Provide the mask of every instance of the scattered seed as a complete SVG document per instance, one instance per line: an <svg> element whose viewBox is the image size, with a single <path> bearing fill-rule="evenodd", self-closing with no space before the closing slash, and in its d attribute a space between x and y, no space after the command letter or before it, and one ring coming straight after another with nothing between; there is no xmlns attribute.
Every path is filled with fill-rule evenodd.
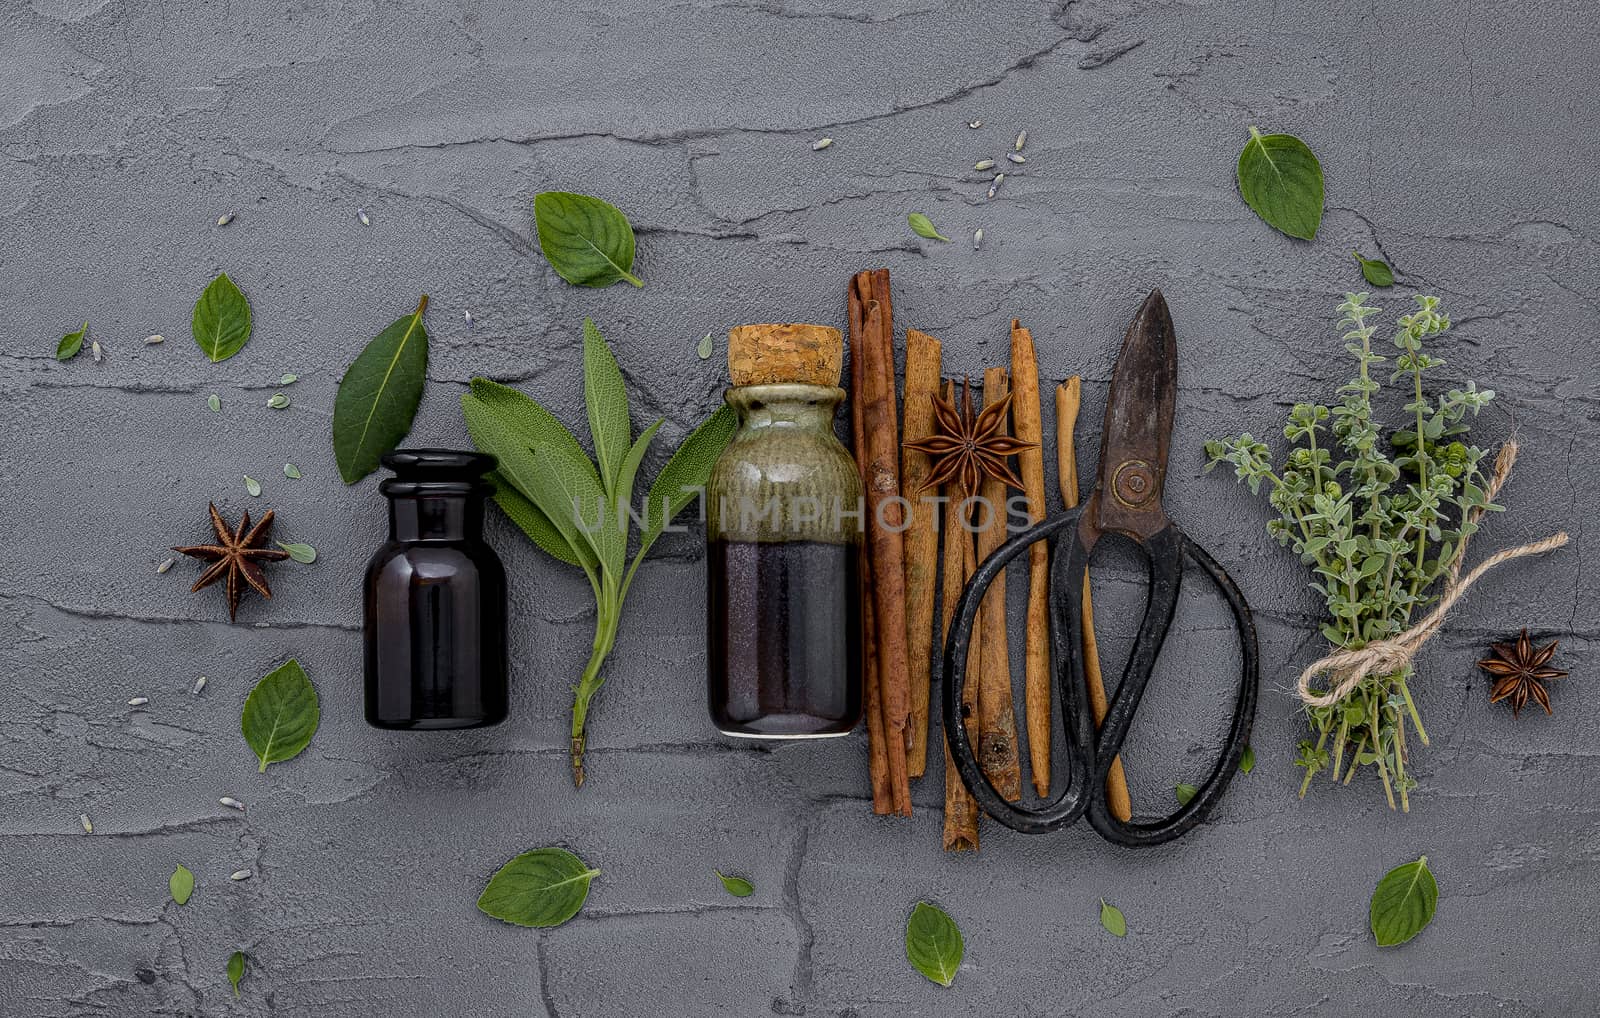
<svg viewBox="0 0 1600 1018"><path fill-rule="evenodd" d="M129 699L127 702L129 706L136 707L143 706L149 703L149 698L144 696L139 696Z"/></svg>
<svg viewBox="0 0 1600 1018"><path fill-rule="evenodd" d="M982 127L982 120L973 120L968 123L969 128L973 129L977 129Z"/></svg>
<svg viewBox="0 0 1600 1018"><path fill-rule="evenodd" d="M146 337L143 342L147 345L152 345L159 344L164 342L164 336L159 334L153 334Z"/></svg>
<svg viewBox="0 0 1600 1018"><path fill-rule="evenodd" d="M995 160L986 158L977 162L973 168L977 171L983 171L992 169L996 165Z"/></svg>
<svg viewBox="0 0 1600 1018"><path fill-rule="evenodd" d="M822 137L815 141L811 146L812 151L819 151L827 148L831 146L833 142L832 137Z"/></svg>
<svg viewBox="0 0 1600 1018"><path fill-rule="evenodd" d="M206 686L208 681L207 677L202 675L198 677L193 686L192 691L192 695L198 695L203 691Z"/></svg>
<svg viewBox="0 0 1600 1018"><path fill-rule="evenodd" d="M285 463L283 470L285 476L292 479L297 479L302 477L301 471L292 463Z"/></svg>
<svg viewBox="0 0 1600 1018"><path fill-rule="evenodd" d="M984 236L984 230L980 228L973 233L972 244L974 250L980 249Z"/></svg>
<svg viewBox="0 0 1600 1018"><path fill-rule="evenodd" d="M987 197L991 199L995 197L999 188L1006 175L1002 172L997 174L987 192Z"/></svg>
<svg viewBox="0 0 1600 1018"><path fill-rule="evenodd" d="M241 812L245 812L245 805L238 800L230 796L224 796L218 800L221 805L234 809Z"/></svg>
<svg viewBox="0 0 1600 1018"><path fill-rule="evenodd" d="M704 360L709 359L712 355L714 351L714 336L713 332L708 332L699 342L697 349L697 355L699 359Z"/></svg>
<svg viewBox="0 0 1600 1018"><path fill-rule="evenodd" d="M217 219L216 224L219 227L223 227L229 225L234 219L234 214L230 212L222 215Z"/></svg>
<svg viewBox="0 0 1600 1018"><path fill-rule="evenodd" d="M94 829L91 821L87 814L80 814L80 820L83 830L87 833L92 834Z"/></svg>
<svg viewBox="0 0 1600 1018"><path fill-rule="evenodd" d="M93 359L96 363L101 362L103 358L103 351L100 343L96 340L91 342L91 351Z"/></svg>
<svg viewBox="0 0 1600 1018"><path fill-rule="evenodd" d="M298 381L298 375L293 373L286 373L281 376L279 384L285 386L293 384Z"/></svg>
<svg viewBox="0 0 1600 1018"><path fill-rule="evenodd" d="M369 216L364 208L358 208L357 213L357 217L362 226L371 226L371 221Z"/></svg>
<svg viewBox="0 0 1600 1018"><path fill-rule="evenodd" d="M175 559L172 558L168 558L158 565L156 572L158 574L163 574L172 568L175 563Z"/></svg>
<svg viewBox="0 0 1600 1018"><path fill-rule="evenodd" d="M1016 153L1008 153L1006 158L1011 162L1015 164L1023 164L1027 161L1025 157Z"/></svg>
<svg viewBox="0 0 1600 1018"><path fill-rule="evenodd" d="M244 475L244 481L247 492L253 497L260 497L262 489L260 483L248 475Z"/></svg>
<svg viewBox="0 0 1600 1018"><path fill-rule="evenodd" d="M230 874L230 880L237 881L242 881L250 878L252 874L250 870L239 870Z"/></svg>
<svg viewBox="0 0 1600 1018"><path fill-rule="evenodd" d="M266 405L270 408L277 409L283 409L290 406L290 400L288 396L282 392L278 392L269 398Z"/></svg>
<svg viewBox="0 0 1600 1018"><path fill-rule="evenodd" d="M1018 152L1022 151L1027 139L1027 132L1024 128L1017 136L1014 143L1014 151Z"/></svg>
<svg viewBox="0 0 1600 1018"><path fill-rule="evenodd" d="M210 409L214 412L220 412L221 406L221 402L220 397L214 393L209 396L207 403Z"/></svg>

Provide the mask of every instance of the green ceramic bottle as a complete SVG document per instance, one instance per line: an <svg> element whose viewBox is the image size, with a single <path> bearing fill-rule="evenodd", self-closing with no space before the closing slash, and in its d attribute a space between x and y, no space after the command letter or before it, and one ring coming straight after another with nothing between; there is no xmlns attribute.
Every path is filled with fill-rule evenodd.
<svg viewBox="0 0 1600 1018"><path fill-rule="evenodd" d="M750 325L730 332L730 387L725 399L739 413L740 427L713 468L706 495L708 555L708 705L715 724L726 735L761 738L814 738L843 735L854 727L861 715L859 550L861 543L861 488L856 464L833 430L833 418L846 393L839 387L842 342L839 330L817 325Z"/></svg>

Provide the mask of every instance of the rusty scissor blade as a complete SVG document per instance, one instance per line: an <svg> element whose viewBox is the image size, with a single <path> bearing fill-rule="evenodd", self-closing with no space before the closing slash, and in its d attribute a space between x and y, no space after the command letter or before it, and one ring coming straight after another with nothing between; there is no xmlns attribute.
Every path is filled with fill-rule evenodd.
<svg viewBox="0 0 1600 1018"><path fill-rule="evenodd" d="M1159 289L1151 291L1129 326L1115 365L1107 404L1094 509L1094 528L1146 538L1168 525L1161 505L1174 413L1177 383L1175 332L1168 307Z"/></svg>

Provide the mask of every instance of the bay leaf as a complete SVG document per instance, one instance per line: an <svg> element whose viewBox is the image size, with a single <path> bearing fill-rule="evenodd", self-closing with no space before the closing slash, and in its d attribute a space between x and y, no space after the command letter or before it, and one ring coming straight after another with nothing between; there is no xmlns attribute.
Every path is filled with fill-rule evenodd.
<svg viewBox="0 0 1600 1018"><path fill-rule="evenodd" d="M80 330L63 336L59 343L55 354L57 361L66 361L77 355L81 350L89 329L89 324L86 320Z"/></svg>
<svg viewBox="0 0 1600 1018"><path fill-rule="evenodd" d="M428 362L428 337L423 321L429 298L423 294L415 311L391 324L366 345L342 377L338 387L332 421L332 440L337 465L345 484L353 484L377 468L383 455L395 448L409 432L423 392Z"/></svg>
<svg viewBox="0 0 1600 1018"><path fill-rule="evenodd" d="M169 889L172 900L180 906L185 905L190 898L195 886L195 878L193 873L182 864L178 864L169 879Z"/></svg>
<svg viewBox="0 0 1600 1018"><path fill-rule="evenodd" d="M192 318L192 333L194 340L211 362L219 362L229 359L241 350L250 337L252 329L252 312L247 298L227 274L223 273L215 278L205 289L194 307Z"/></svg>
<svg viewBox="0 0 1600 1018"><path fill-rule="evenodd" d="M923 238L949 242L948 238L939 233L929 218L921 213L912 213L908 215L908 223L912 231Z"/></svg>
<svg viewBox="0 0 1600 1018"><path fill-rule="evenodd" d="M233 994L236 999L240 996L239 985L245 973L246 957L242 951L234 951L227 962L226 973L233 990Z"/></svg>
<svg viewBox="0 0 1600 1018"><path fill-rule="evenodd" d="M1381 288L1392 287L1395 281L1391 267L1383 260L1366 258L1356 251L1352 251L1352 255L1359 261L1364 279L1370 285Z"/></svg>
<svg viewBox="0 0 1600 1018"><path fill-rule="evenodd" d="M269 764L291 759L305 749L320 723L320 707L316 691L297 659L291 659L258 681L246 700L241 717L241 727L245 738L259 760L259 772L264 772Z"/></svg>
<svg viewBox="0 0 1600 1018"><path fill-rule="evenodd" d="M1436 881L1427 865L1427 856L1391 869L1377 884L1370 900L1369 924L1379 947L1395 946L1409 941L1431 922L1436 910L1438 891Z"/></svg>
<svg viewBox="0 0 1600 1018"><path fill-rule="evenodd" d="M1127 930L1125 918L1122 912L1115 906L1108 904L1102 897L1101 901L1100 922L1105 929L1113 935L1120 938L1126 936Z"/></svg>
<svg viewBox="0 0 1600 1018"><path fill-rule="evenodd" d="M1305 143L1293 136L1285 134L1264 135L1252 125L1251 134L1238 159L1237 180L1241 196L1264 222L1288 236L1308 240L1314 239L1323 213L1324 181L1320 163Z"/></svg>
<svg viewBox="0 0 1600 1018"><path fill-rule="evenodd" d="M746 879L736 876L725 875L719 871L714 871L718 877L723 887L730 895L741 898L751 896L754 891L753 885Z"/></svg>
<svg viewBox="0 0 1600 1018"><path fill-rule="evenodd" d="M477 907L487 915L515 925L540 928L559 926L577 914L586 899L592 880L601 872L590 868L571 852L561 848L548 847L530 850L514 857L494 874L477 901Z"/></svg>
<svg viewBox="0 0 1600 1018"><path fill-rule="evenodd" d="M957 924L941 909L926 902L919 902L914 908L908 921L905 936L906 957L912 966L931 981L947 987L952 984L964 955L964 942Z"/></svg>
<svg viewBox="0 0 1600 1018"><path fill-rule="evenodd" d="M597 198L569 192L552 191L538 194L534 201L536 230L541 250L559 276L569 283L587 287L605 287L623 279L636 287L642 287L644 282L631 273L635 252L635 239L633 229L621 211L609 203Z"/></svg>

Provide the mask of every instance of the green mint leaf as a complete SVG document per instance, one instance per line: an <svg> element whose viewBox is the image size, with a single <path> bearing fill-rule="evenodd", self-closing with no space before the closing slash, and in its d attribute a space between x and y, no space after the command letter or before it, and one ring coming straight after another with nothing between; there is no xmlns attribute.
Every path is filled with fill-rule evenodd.
<svg viewBox="0 0 1600 1018"><path fill-rule="evenodd" d="M561 925L577 914L586 899L592 880L601 872L590 868L575 855L563 849L550 847L531 850L516 856L494 874L477 901L477 907L485 914L511 924L527 927L552 927Z"/></svg>
<svg viewBox="0 0 1600 1018"><path fill-rule="evenodd" d="M1115 906L1109 904L1102 898L1100 902L1100 924L1113 935L1120 938L1126 936L1127 930L1125 918L1122 912Z"/></svg>
<svg viewBox="0 0 1600 1018"><path fill-rule="evenodd" d="M1264 222L1289 236L1310 241L1315 237L1323 213L1324 181L1320 164L1309 148L1297 138L1284 134L1263 135L1252 125L1251 136L1238 158L1237 179L1241 196Z"/></svg>
<svg viewBox="0 0 1600 1018"><path fill-rule="evenodd" d="M192 318L192 336L199 347L213 363L229 359L240 351L249 339L252 329L252 312L247 298L225 273L215 278L205 289L194 307Z"/></svg>
<svg viewBox="0 0 1600 1018"><path fill-rule="evenodd" d="M714 333L708 332L699 342L696 349L697 357L702 360L710 359L714 351Z"/></svg>
<svg viewBox="0 0 1600 1018"><path fill-rule="evenodd" d="M246 955L241 951L234 951L227 962L226 973L233 990L233 994L236 999L240 997L239 985L245 973L246 961Z"/></svg>
<svg viewBox="0 0 1600 1018"><path fill-rule="evenodd" d="M415 311L391 324L367 344L342 377L337 392L332 423L332 441L337 464L344 483L353 484L377 468L383 455L395 448L409 432L423 392L428 362L428 336L422 321L429 299L423 294Z"/></svg>
<svg viewBox="0 0 1600 1018"><path fill-rule="evenodd" d="M1368 259L1353 250L1352 254L1360 263L1363 276L1367 283L1375 287L1384 288L1393 286L1395 281L1391 267L1385 261L1377 259Z"/></svg>
<svg viewBox="0 0 1600 1018"><path fill-rule="evenodd" d="M316 690L297 660L292 659L260 679L247 698L242 713L241 726L244 737L259 759L259 772L264 772L269 764L291 759L305 749L319 725L320 709Z"/></svg>
<svg viewBox="0 0 1600 1018"><path fill-rule="evenodd" d="M312 545L301 543L287 543L281 542L276 542L283 550L287 552L292 560L298 563L307 564L313 563L317 557L316 549Z"/></svg>
<svg viewBox="0 0 1600 1018"><path fill-rule="evenodd" d="M725 875L719 871L714 870L724 888L730 895L741 898L751 896L754 892L754 887L749 881L741 877Z"/></svg>
<svg viewBox="0 0 1600 1018"><path fill-rule="evenodd" d="M185 905L190 898L195 886L195 878L193 873L180 863L169 878L169 890L173 901L180 906Z"/></svg>
<svg viewBox="0 0 1600 1018"><path fill-rule="evenodd" d="M1253 771L1255 765L1256 759L1253 747L1247 744L1243 752L1239 765L1240 772L1247 775Z"/></svg>
<svg viewBox="0 0 1600 1018"><path fill-rule="evenodd" d="M1174 790L1176 799L1180 806L1185 806L1193 799L1197 791L1196 787L1185 783L1180 783L1175 786Z"/></svg>
<svg viewBox="0 0 1600 1018"><path fill-rule="evenodd" d="M949 242L949 238L941 235L927 216L921 213L912 213L907 216L909 226L914 233L923 238Z"/></svg>
<svg viewBox="0 0 1600 1018"><path fill-rule="evenodd" d="M89 324L86 320L80 330L63 336L59 343L55 354L57 361L66 361L77 355L81 350L89 329Z"/></svg>
<svg viewBox="0 0 1600 1018"><path fill-rule="evenodd" d="M584 391L589 428L601 480L614 508L617 495L618 472L631 444L631 424L624 380L615 358L593 321L586 317L583 324Z"/></svg>
<svg viewBox="0 0 1600 1018"><path fill-rule="evenodd" d="M907 959L916 970L935 983L948 987L953 983L964 954L964 942L957 924L942 910L926 902L919 902L914 908L906 927L905 942Z"/></svg>
<svg viewBox="0 0 1600 1018"><path fill-rule="evenodd" d="M1379 947L1395 946L1409 941L1431 922L1436 909L1438 890L1424 854L1418 860L1393 868L1378 883L1372 895L1369 910L1369 924Z"/></svg>
<svg viewBox="0 0 1600 1018"><path fill-rule="evenodd" d="M568 192L543 192L536 196L534 204L536 229L541 250L559 276L569 283L589 287L606 287L621 279L641 288L643 282L631 273L635 250L634 232L626 217L614 206L600 199Z"/></svg>

